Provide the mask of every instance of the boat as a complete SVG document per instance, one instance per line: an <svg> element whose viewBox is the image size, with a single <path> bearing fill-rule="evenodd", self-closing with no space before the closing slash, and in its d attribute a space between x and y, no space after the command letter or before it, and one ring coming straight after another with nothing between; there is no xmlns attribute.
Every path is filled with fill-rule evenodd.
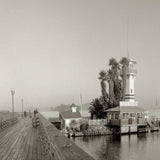
<svg viewBox="0 0 160 160"><path fill-rule="evenodd" d="M71 136L74 137L83 137L85 135L81 132L74 132L74 134L73 132Z"/></svg>

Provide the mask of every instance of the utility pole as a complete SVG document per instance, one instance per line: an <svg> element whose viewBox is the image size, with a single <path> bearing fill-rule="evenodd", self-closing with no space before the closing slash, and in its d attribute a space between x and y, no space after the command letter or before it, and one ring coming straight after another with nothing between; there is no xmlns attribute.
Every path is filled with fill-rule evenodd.
<svg viewBox="0 0 160 160"><path fill-rule="evenodd" d="M14 121L14 97L15 91L13 90L11 90L12 100L12 117Z"/></svg>
<svg viewBox="0 0 160 160"><path fill-rule="evenodd" d="M127 23L127 56L129 59L130 54L129 56L129 18L128 16Z"/></svg>
<svg viewBox="0 0 160 160"><path fill-rule="evenodd" d="M82 93L80 93L80 97L81 105L81 112L80 110L81 113L81 117L82 115Z"/></svg>
<svg viewBox="0 0 160 160"><path fill-rule="evenodd" d="M23 99L21 99L22 107L22 118L23 116Z"/></svg>

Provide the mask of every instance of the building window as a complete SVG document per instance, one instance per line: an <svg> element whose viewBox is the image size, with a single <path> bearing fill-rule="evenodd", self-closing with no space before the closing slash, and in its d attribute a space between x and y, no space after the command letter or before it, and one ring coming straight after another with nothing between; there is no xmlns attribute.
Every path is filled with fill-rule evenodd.
<svg viewBox="0 0 160 160"><path fill-rule="evenodd" d="M115 119L119 119L119 114L117 113L115 113Z"/></svg>
<svg viewBox="0 0 160 160"><path fill-rule="evenodd" d="M123 119L127 119L129 115L128 113L123 113Z"/></svg>
<svg viewBox="0 0 160 160"><path fill-rule="evenodd" d="M137 117L140 118L142 118L142 113L137 113Z"/></svg>
<svg viewBox="0 0 160 160"><path fill-rule="evenodd" d="M109 112L108 114L108 118L110 121L111 117L111 114Z"/></svg>
<svg viewBox="0 0 160 160"><path fill-rule="evenodd" d="M130 117L136 117L136 113L130 113Z"/></svg>
<svg viewBox="0 0 160 160"><path fill-rule="evenodd" d="M111 114L111 119L114 120L114 114Z"/></svg>

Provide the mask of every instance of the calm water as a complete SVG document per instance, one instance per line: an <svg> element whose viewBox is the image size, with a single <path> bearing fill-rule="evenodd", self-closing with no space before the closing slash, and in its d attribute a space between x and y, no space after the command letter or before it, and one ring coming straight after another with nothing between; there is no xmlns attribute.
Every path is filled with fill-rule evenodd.
<svg viewBox="0 0 160 160"><path fill-rule="evenodd" d="M120 137L122 138L119 138L115 136L111 136L91 137L82 138L84 137L78 137L72 140L76 143L76 144L97 160L159 160L160 158L160 132L155 132L153 133L144 134L136 135L130 135L132 136L125 135Z"/></svg>

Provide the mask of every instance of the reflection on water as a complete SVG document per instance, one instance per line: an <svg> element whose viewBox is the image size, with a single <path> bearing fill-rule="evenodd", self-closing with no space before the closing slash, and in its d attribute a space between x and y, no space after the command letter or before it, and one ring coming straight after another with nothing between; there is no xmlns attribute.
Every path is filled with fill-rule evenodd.
<svg viewBox="0 0 160 160"><path fill-rule="evenodd" d="M122 137L109 135L108 136L94 137L78 137L73 139L74 142L97 160L159 160L160 158L160 132L155 132L153 133L144 134L136 135L130 135L132 136L127 135L121 136Z"/></svg>

